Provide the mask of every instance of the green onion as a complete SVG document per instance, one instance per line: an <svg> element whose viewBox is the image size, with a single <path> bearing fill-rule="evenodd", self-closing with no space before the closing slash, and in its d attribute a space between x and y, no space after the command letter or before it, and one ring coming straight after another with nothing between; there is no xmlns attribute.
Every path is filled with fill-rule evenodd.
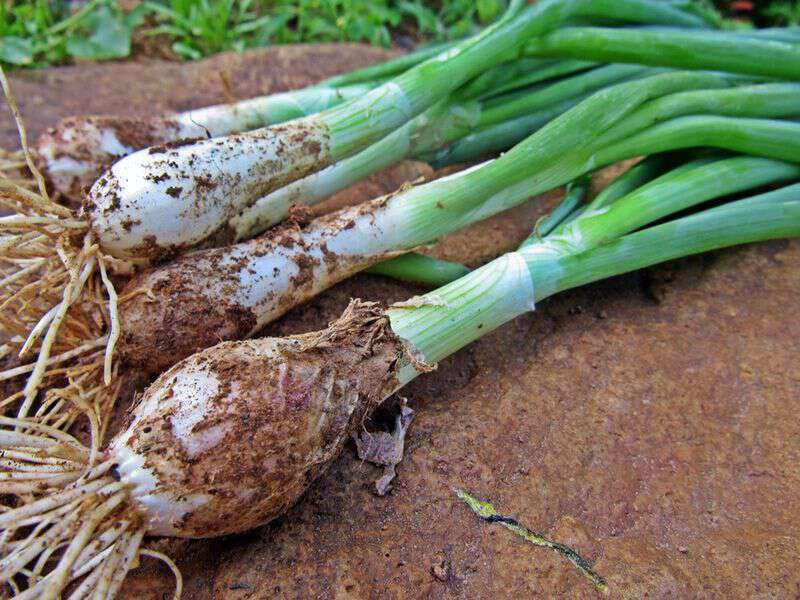
<svg viewBox="0 0 800 600"><path fill-rule="evenodd" d="M589 205L590 208L601 208L610 204L660 175L668 169L670 161L666 154L655 154L649 156L626 171L599 192Z"/></svg>
<svg viewBox="0 0 800 600"><path fill-rule="evenodd" d="M563 185L604 165L635 156L679 148L710 145L797 162L800 155L800 125L783 121L744 119L708 115L672 118L703 105L727 114L792 114L797 108L785 104L786 87L800 84L765 84L728 89L690 91L696 87L726 87L739 78L707 72L673 72L627 82L599 91L498 158L472 169L326 216L301 230L270 234L225 248L198 251L137 277L122 293L131 299L120 312L120 322L127 333L119 353L141 369L158 373L176 360L222 339L236 339L249 336L291 308L357 272L524 202L527 198ZM656 135L666 127L675 127L687 119L695 137L682 128L679 137ZM718 127L724 121L729 131L740 129L750 131L745 138L730 138ZM780 181L781 168L774 166L764 176ZM398 270L410 275L409 265L399 265ZM726 99L715 104L712 100L715 93ZM433 273L431 281L451 271ZM576 228L581 219L573 219L568 226ZM428 259L402 259L420 264ZM206 315L201 322L191 316L196 314ZM784 140L776 138L776 131L783 131Z"/></svg>
<svg viewBox="0 0 800 600"><path fill-rule="evenodd" d="M142 370L158 372L178 359L219 340L247 337L294 306L347 277L398 254L429 243L446 234L517 205L529 197L564 184L603 165L649 152L699 145L718 145L735 150L754 150L797 162L800 155L800 125L779 121L708 116L671 119L616 142L614 123L638 111L653 95L707 82L700 73L658 75L602 91L539 131L501 157L466 171L324 217L301 230L266 236L221 249L198 251L139 277L122 292L132 299L121 312L121 324L128 333L119 352ZM747 189L754 182L781 182L798 172L794 164L779 164L755 157L707 167L698 173L686 166L671 176L672 186L657 180L641 196L659 199L678 182L686 181L682 188L694 191L641 210L646 219L680 202L695 203L715 196L715 190ZM639 201L621 199L607 208L585 211L566 221L561 238L548 235L550 253L558 244L572 248L584 247L605 230L592 227L594 217L603 223L602 211L613 211L616 223L640 225L635 208L625 220L616 214ZM683 119L693 120L696 137L680 135L667 143L653 132ZM726 139L717 126L720 118L728 122L728 129L743 128L751 132L747 139ZM719 173L747 173L728 187L712 185ZM613 143L601 149L585 133L595 126ZM416 261L418 270L429 260L405 258L399 268L404 278L425 276L411 271L407 261ZM795 146L774 141L775 129L786 129ZM761 148L752 143L753 136L773 141ZM455 269L432 273L432 281ZM587 228L585 239L577 236L583 223ZM195 314L206 315L201 323L190 316ZM743 102L743 111L753 111L753 107ZM705 124L715 135L704 135ZM694 165L699 169L705 166L702 160ZM581 151L572 140L579 140ZM675 106L666 102L656 106Z"/></svg>
<svg viewBox="0 0 800 600"><path fill-rule="evenodd" d="M554 120L496 160L475 169L402 192L348 213L337 214L300 233L286 246L277 245L279 238L267 237L217 251L197 252L133 280L142 289L128 288L122 294L129 297L109 339L116 342L121 328L126 329L124 355L142 365L162 366L218 340L245 337L285 311L340 280L381 261L428 243L443 235L521 203L529 197L564 184L611 162L655 152L695 146L713 146L791 161L800 156L800 125L792 122L710 116L671 117L703 107L730 114L779 116L783 110L795 115L797 109L785 100L790 84L767 84L722 90L740 81L741 77L708 72L672 72L631 81L603 89ZM54 334L75 295L73 291L36 322L22 349L29 349L43 337L42 349L25 391L27 411L43 378ZM83 286L97 263L94 255L87 255L73 265L77 284ZM115 343L108 344L104 369L109 381ZM713 102L714 87L726 102ZM0 225L19 227L18 218ZM202 322L191 315L204 314Z"/></svg>
<svg viewBox="0 0 800 600"><path fill-rule="evenodd" d="M584 61L557 59L559 60L524 57L501 65L481 74L464 86L455 91L454 95L460 99L471 98L481 99L500 96L506 92L532 85L540 82L574 74L594 67L597 64Z"/></svg>
<svg viewBox="0 0 800 600"><path fill-rule="evenodd" d="M553 289L554 293L629 271L694 254L731 246L778 238L795 237L800 236L800 201L793 201L735 206L722 206L634 233L585 253L566 256L550 267L551 281L541 286L546 289Z"/></svg>
<svg viewBox="0 0 800 600"><path fill-rule="evenodd" d="M415 253L409 253L392 259L378 263L367 269L368 273L385 276L404 281L435 287L447 284L467 274L471 270L460 263L442 260ZM549 234L553 229L576 213L585 200L589 185L589 177L584 177L567 186L565 196L552 212L538 222L530 237L523 242L522 246L540 241L542 237Z"/></svg>
<svg viewBox="0 0 800 600"><path fill-rule="evenodd" d="M758 39L771 40L794 44L800 42L800 27L782 27L780 28L748 29L731 31L728 33L735 36L748 37Z"/></svg>
<svg viewBox="0 0 800 600"><path fill-rule="evenodd" d="M584 202L588 193L590 182L589 176L584 176L567 186L564 198L555 209L538 223L530 237L523 244L523 246L530 243L531 238L538 238L549 235L556 227L572 219L576 214L580 212L580 208Z"/></svg>
<svg viewBox="0 0 800 600"><path fill-rule="evenodd" d="M568 247L570 252L577 252L598 246L666 216L718 197L770 184L782 183L800 178L800 165L756 157L745 156L718 160L701 159L691 162L660 177L626 195L609 206L587 209L576 219L553 231L548 240L548 245Z"/></svg>
<svg viewBox="0 0 800 600"><path fill-rule="evenodd" d="M222 136L276 124L316 113L362 96L382 82L377 81L338 87L316 86L253 98L238 102L204 107L173 114L160 114L149 117L89 116L71 117L64 119L48 130L38 139L35 150L43 171L55 191L75 203L80 203L84 189L92 185L109 165L123 157L149 146L157 146L182 140Z"/></svg>
<svg viewBox="0 0 800 600"><path fill-rule="evenodd" d="M386 61L327 78L313 87L320 87L335 88L384 80L402 73L411 68L452 48L463 40L456 40L448 42L427 45L414 51Z"/></svg>
<svg viewBox="0 0 800 600"><path fill-rule="evenodd" d="M663 155L653 155L630 169L612 182L589 205L582 206L588 186L585 178L568 187L564 199L538 226L519 248L539 244L539 251L573 253L593 248L663 217L729 194L800 178L800 165L775 160L746 156L700 158L674 168L654 179L676 158ZM437 260L410 254L373 266L368 272L387 275L399 279L434 286L438 275L443 274L441 286L456 279L459 272L468 270L458 263ZM726 205L733 206L800 201L800 184L793 184ZM396 261L407 268L395 268Z"/></svg>

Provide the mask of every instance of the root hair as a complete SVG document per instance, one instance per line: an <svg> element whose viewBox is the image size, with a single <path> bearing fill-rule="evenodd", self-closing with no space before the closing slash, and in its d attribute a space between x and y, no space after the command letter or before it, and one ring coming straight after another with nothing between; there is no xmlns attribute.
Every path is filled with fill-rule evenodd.
<svg viewBox="0 0 800 600"><path fill-rule="evenodd" d="M175 599L179 598L182 588L182 578L175 563L160 552L141 548L146 529L142 519L130 502L129 491L125 484L117 481L110 473L115 465L112 461L105 461L60 490L17 508L3 507L0 518L0 579L5 580L14 591L18 600L61 598L69 586L71 590L69 599L96 598L115 598L129 571L138 566L140 555L156 558L166 563L176 576ZM63 439L66 433L49 431L55 439ZM56 464L52 460L44 464Z"/></svg>
<svg viewBox="0 0 800 600"><path fill-rule="evenodd" d="M113 404L120 387L113 358L120 335L119 300L112 275L129 273L133 266L104 254L92 235L87 221L69 208L53 201L29 145L26 128L5 73L0 69L0 81L19 132L21 151L15 152L0 151L0 208L14 213L0 219L0 331L5 339L0 352L8 367L0 371L0 382L27 376L24 387L0 400L0 414L16 416L0 423L0 440L4 455L0 464L0 488L26 502L43 492L73 482L96 463ZM57 444L71 446L53 432L67 432L82 415L88 418L90 437L87 450L57 464L42 462Z"/></svg>

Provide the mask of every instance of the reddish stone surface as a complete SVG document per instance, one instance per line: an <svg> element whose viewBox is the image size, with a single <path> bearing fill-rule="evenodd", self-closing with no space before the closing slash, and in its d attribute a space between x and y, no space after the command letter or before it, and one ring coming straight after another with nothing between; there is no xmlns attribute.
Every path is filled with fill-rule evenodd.
<svg viewBox="0 0 800 600"><path fill-rule="evenodd" d="M558 555L529 546L504 529L480 521L453 496L452 488L461 486L532 528L574 546L608 579L613 598L784 598L800 596L800 423L796 411L800 386L800 242L776 242L723 251L631 274L560 295L453 356L405 390L416 415L392 492L381 499L370 491L380 469L358 461L352 444L294 508L278 521L244 535L204 541L158 540L153 545L174 555L184 573L186 598L589 598L597 593ZM13 76L23 111L34 133L64 115L89 111L144 114L156 107L182 108L222 100L219 72L226 69L237 96L282 89L380 58L384 54L371 48L331 47L273 49L186 65L165 63L87 65ZM377 277L359 276L337 287L267 328L270 335L304 331L324 325L343 309L351 296L395 302L420 290ZM549 202L531 204L450 237L434 250L440 255L476 264L514 246ZM126 598L169 598L172 582L168 571L148 560L126 583ZM6 118L0 124L3 145L13 145L13 129Z"/></svg>

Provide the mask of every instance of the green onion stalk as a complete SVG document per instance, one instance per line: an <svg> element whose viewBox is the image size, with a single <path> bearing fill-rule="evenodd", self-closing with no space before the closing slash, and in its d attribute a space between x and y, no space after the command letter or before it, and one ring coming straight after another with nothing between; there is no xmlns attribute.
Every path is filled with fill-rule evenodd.
<svg viewBox="0 0 800 600"><path fill-rule="evenodd" d="M779 117L789 119L800 110L800 106L796 101L797 83L773 83L747 87L744 93L735 89L723 91L713 90L704 91L700 90L665 97L641 108L639 112L631 115L625 122L598 142L602 146L615 136L619 141L626 135L652 123L651 119L663 120L663 115L674 117L681 115L706 114ZM433 165L438 167L470 160L477 156L487 155L520 141L522 126L512 120L475 131L429 157ZM767 94L776 102L768 101L769 107L756 108L758 101L750 92ZM750 106L738 106L738 102L746 96L750 98L744 103ZM662 115L654 118L655 113Z"/></svg>
<svg viewBox="0 0 800 600"><path fill-rule="evenodd" d="M598 208L608 205L669 170L673 162L669 153L651 155L634 165L617 177L600 191L592 201L592 206Z"/></svg>
<svg viewBox="0 0 800 600"><path fill-rule="evenodd" d="M369 268L366 272L429 287L438 287L451 282L469 273L470 269L461 263L440 259L415 252L411 252L389 260L378 263ZM548 233L577 210L584 203L589 187L590 177L583 177L573 183L568 184L564 198L553 211L537 223L535 231L531 235L531 239L536 239Z"/></svg>
<svg viewBox="0 0 800 600"><path fill-rule="evenodd" d="M389 60L327 78L311 87L318 88L336 88L367 83L381 82L405 71L450 49L463 40L456 40L437 44L429 44L414 51Z"/></svg>
<svg viewBox="0 0 800 600"><path fill-rule="evenodd" d="M731 28L724 25L721 26L713 25L711 29L717 29L711 39L719 40L725 37L732 39L753 39L765 41L775 41L790 44L795 44L800 42L800 27L795 26L764 28L759 29L746 27L740 28ZM643 31L677 32L680 33L685 29L670 27L644 25L636 28Z"/></svg>
<svg viewBox="0 0 800 600"><path fill-rule="evenodd" d="M713 74L676 73L660 75L607 88L558 118L498 159L457 179L463 196L478 195L487 181L505 181L506 189L499 197L486 203L482 208L493 205L519 185L532 195L554 188L598 168L626 158L694 146L714 146L797 162L799 142L791 138L798 133L797 124L772 119L732 118L713 115L681 116L687 112L692 113L700 107L724 115L736 113L746 116L779 116L798 111L786 100L797 94L796 84L764 84L731 89L689 91L681 92L677 86L688 85L694 76L702 77L704 86L712 82L720 83ZM422 231L433 222L432 215L424 215L412 222ZM762 101L767 88L774 92L775 105ZM595 139L586 134L591 131L601 132ZM663 90L665 95L659 98L650 97ZM711 100L717 94L718 103ZM636 106L626 105L628 100ZM453 213L449 218L458 219Z"/></svg>
<svg viewBox="0 0 800 600"><path fill-rule="evenodd" d="M34 149L38 164L54 191L73 202L80 202L83 189L92 185L108 165L142 148L190 139L222 136L282 123L316 113L360 97L389 79L453 46L455 42L437 45L381 63L330 78L304 88L251 98L231 103L196 108L177 113L139 117L86 115L66 118L40 136ZM526 57L504 67L501 72L497 68L481 75L473 86L492 80L498 88L508 84L508 80L515 79L535 81L577 71L591 64L580 61Z"/></svg>
<svg viewBox="0 0 800 600"><path fill-rule="evenodd" d="M454 92L453 96L463 99L473 98L482 100L501 96L510 91L524 89L530 92L530 86L542 82L551 81L587 70L598 65L591 62L569 59L550 59L531 57L523 57L493 68L481 74Z"/></svg>
<svg viewBox="0 0 800 600"><path fill-rule="evenodd" d="M752 156L736 156L722 159L702 158L691 161L653 180L609 204L599 205L604 201L590 203L577 217L555 228L540 245L550 247L559 252L577 253L596 247L677 212L689 209L714 199L765 186L797 180L800 176L800 164Z"/></svg>
<svg viewBox="0 0 800 600"><path fill-rule="evenodd" d="M778 27L759 29L752 29L734 30L729 33L743 37L749 37L766 40L771 40L795 44L800 42L800 27L794 26L790 27Z"/></svg>
<svg viewBox="0 0 800 600"><path fill-rule="evenodd" d="M625 78L634 77L642 72L627 72L619 65L610 65L560 81L544 89L531 90L487 100L479 109L473 103L471 109L457 102L437 105L362 152L277 190L261 199L230 221L238 239L250 237L285 217L291 204L299 202L313 204L375 171L410 155L428 161L439 167L507 149L553 118L576 104L594 90ZM673 32L615 29L567 28L528 44L528 51L534 51L538 43L547 46L547 40L572 32L572 37L583 32L608 32L609 40L603 39L595 44L606 52L615 47L624 48L628 59L665 65L695 67L700 64L746 73L765 73L760 60L731 60L731 49L749 44L757 46L750 51L771 50L782 65L799 63L800 56L791 45L733 37L718 32L688 33L678 42L698 46L699 58L687 58L687 50L676 43L666 49L658 45L661 39L672 40ZM571 52L578 57L588 43ZM454 115L459 127L452 127ZM559 45L572 48L569 43Z"/></svg>
<svg viewBox="0 0 800 600"><path fill-rule="evenodd" d="M622 63L629 62L686 69L722 70L768 78L800 80L800 35L795 31L760 35L756 32L737 33L724 31L693 31L672 29L665 31L647 28L565 27L527 41L525 53L532 56L571 58L590 61Z"/></svg>
<svg viewBox="0 0 800 600"><path fill-rule="evenodd" d="M525 52L531 55L567 58L571 57L589 61L639 64L686 69L713 69L757 77L796 80L800 78L800 35L797 28L745 32L668 30L639 28L565 27L528 42ZM486 156L509 148L524 138L527 133L556 116L557 113L530 113L479 128L448 146L420 157L438 168L471 160L476 156ZM561 113L575 103L568 101L561 109Z"/></svg>
<svg viewBox="0 0 800 600"><path fill-rule="evenodd" d="M800 35L790 30L781 34L775 31L734 33L730 32L614 28L568 27L533 40L526 45L526 53L544 56L570 56L574 58L607 62L616 61L685 68L718 69L757 76L796 79L800 77L800 47L777 40L800 39ZM495 105L507 103L505 117L502 110L495 110L495 120L482 119L476 126L477 130L446 149L419 151L418 157L440 167L507 149L555 116L575 105L583 97L575 95L562 100L561 104L553 102L536 110L517 111L514 102L502 97ZM246 237L250 224L257 222L259 211L264 210L263 224L268 225L285 215L286 208L292 201L306 201L313 203L326 196L325 189L340 189L335 183L343 172L351 174L341 182L351 182L369 170L363 165L379 165L399 154L408 131L400 131L388 137L383 145L376 144L371 155L369 148L355 160L323 171L270 194L233 220L236 227L243 227L237 237ZM278 209L273 215L267 208L273 200Z"/></svg>
<svg viewBox="0 0 800 600"><path fill-rule="evenodd" d="M361 97L382 83L378 81L338 87L313 87L256 97L232 103L208 106L179 112L140 117L101 115L87 115L66 117L39 137L33 150L38 166L51 186L51 190L73 203L80 203L84 189L92 185L109 165L143 148L196 139L223 136L277 124L316 113L347 101Z"/></svg>

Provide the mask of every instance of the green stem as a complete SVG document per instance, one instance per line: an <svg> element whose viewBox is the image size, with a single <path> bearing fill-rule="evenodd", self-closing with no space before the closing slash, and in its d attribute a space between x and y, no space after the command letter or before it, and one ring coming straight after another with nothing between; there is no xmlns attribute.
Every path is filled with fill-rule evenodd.
<svg viewBox="0 0 800 600"><path fill-rule="evenodd" d="M484 127L555 106L568 99L581 97L615 83L654 72L650 68L637 65L606 65L535 90L517 94L510 98L506 95L484 102L484 109L478 122L477 127Z"/></svg>
<svg viewBox="0 0 800 600"><path fill-rule="evenodd" d="M716 198L770 184L779 183L800 178L800 165L751 156L740 156L711 162L707 159L699 159L672 171L633 191L609 206L586 211L579 217L554 231L543 243L558 248L566 249L566 253L574 253L598 246L667 216Z"/></svg>
<svg viewBox="0 0 800 600"><path fill-rule="evenodd" d="M562 223L569 221L570 217L578 210L585 200L590 184L590 177L585 176L572 183L567 185L564 197L551 213L539 221L530 236L523 241L520 248L539 242L543 237L547 236Z"/></svg>
<svg viewBox="0 0 800 600"><path fill-rule="evenodd" d="M602 279L690 255L736 245L771 239L800 236L800 202L751 204L736 206L722 206L630 234L613 242L600 246L589 251L560 258L556 268L545 269L546 274L539 275L535 258L530 261L531 271L537 285L543 276L549 279L541 282L542 297Z"/></svg>
<svg viewBox="0 0 800 600"><path fill-rule="evenodd" d="M313 114L361 96L375 87L378 83L364 83L334 88L309 87L238 102L234 110L235 118L232 124L230 117L226 118L221 126L214 127L213 116L207 124L212 136L225 135L234 131L245 131L285 122ZM201 122L212 112L213 106L208 112L193 111L195 117Z"/></svg>
<svg viewBox="0 0 800 600"><path fill-rule="evenodd" d="M417 253L408 253L390 260L385 261L375 264L367 270L368 273L390 277L399 280L431 287L439 287L466 275L471 269L459 263L437 259Z"/></svg>
<svg viewBox="0 0 800 600"><path fill-rule="evenodd" d="M626 107L636 103L636 111L625 109L626 119L608 120L607 131L591 142L598 148L622 139L659 121L685 114L702 112L743 116L789 116L797 113L800 109L796 100L800 84L764 84L719 90L743 82L742 76L698 71L665 73L601 89L595 93L591 103L582 98L568 99L555 107L480 129L433 155L433 164L437 167L460 162L503 149L521 141L534 129L549 121L547 128L555 128L566 125L565 120L572 119L574 114L582 112L576 105L589 107L599 103L614 104L608 97L614 96ZM588 122L582 139L570 138L578 154L586 148L586 132L605 130ZM563 113L563 117L556 119L557 113Z"/></svg>
<svg viewBox="0 0 800 600"><path fill-rule="evenodd" d="M485 101L452 101L434 107L410 123L410 141L409 154L418 158L434 153L440 148L466 136L473 130L482 129L506 122L515 127L519 136L526 137L532 133L531 125L542 121L545 115L560 114L590 94L613 84L655 74L655 69L629 65L607 65L529 90L504 94ZM474 159L479 155L472 155L468 159Z"/></svg>
<svg viewBox="0 0 800 600"><path fill-rule="evenodd" d="M393 59L348 72L328 78L318 83L316 87L337 87L383 80L397 75L451 48L463 40L454 41L431 45Z"/></svg>
<svg viewBox="0 0 800 600"><path fill-rule="evenodd" d="M367 269L367 273L391 277L398 280L434 287L439 287L456 280L470 272L469 268L460 263L438 259L412 252L377 264ZM547 235L557 226L575 212L585 199L589 186L589 178L585 177L568 186L564 198L553 211L537 224L536 231L523 242L521 247L540 241L542 237Z"/></svg>
<svg viewBox="0 0 800 600"><path fill-rule="evenodd" d="M800 27L775 27L777 28L750 29L727 32L734 36L776 41L794 44L800 43Z"/></svg>
<svg viewBox="0 0 800 600"><path fill-rule="evenodd" d="M780 118L794 116L800 114L800 104L797 100L800 93L800 83L768 83L738 87L731 89L710 89L692 90L666 95L645 103L623 121L597 139L596 147L604 147L618 141L627 139L635 133L649 128L662 121L689 114L711 114L722 116L769 118Z"/></svg>
<svg viewBox="0 0 800 600"><path fill-rule="evenodd" d="M800 161L800 124L786 121L748 118L735 118L704 115L679 117L656 125L629 138L598 151L590 157L588 163L595 167L607 165L629 157L690 147L706 146L794 162Z"/></svg>
<svg viewBox="0 0 800 600"><path fill-rule="evenodd" d="M649 29L586 27L567 27L530 40L524 51L530 56L570 58L607 63L632 63L679 68L720 70L766 77L795 80L800 79L800 45L715 31L661 31Z"/></svg>
<svg viewBox="0 0 800 600"><path fill-rule="evenodd" d="M700 74L672 74L616 86L603 91L553 122L496 160L465 173L409 190L402 196L404 226L409 234L405 241L411 246L424 244L446 233L516 205L523 199L562 185L590 171L627 158L686 147L711 146L794 162L800 161L800 125L790 122L709 116L682 117L658 124L625 140L599 150L586 137L586 131L605 130L659 92L664 93L704 80L692 80Z"/></svg>
<svg viewBox="0 0 800 600"><path fill-rule="evenodd" d="M548 108L479 129L469 134L449 145L438 150L417 155L419 159L429 163L436 169L450 165L472 161L477 158L489 156L505 150L512 147L560 115L573 108L588 97L579 96L574 98L567 99L558 104Z"/></svg>
<svg viewBox="0 0 800 600"><path fill-rule="evenodd" d="M557 119L498 159L473 170L406 190L388 199L385 206L387 237L382 242L381 251L411 248L428 243L443 235L516 205L533 195L557 187L605 164L634 156L686 146L719 146L736 150L747 150L797 161L800 154L800 125L787 122L705 116L699 117L684 117L656 125L607 148L598 149L586 132L609 130L654 98L700 86L727 85L727 80L721 75L698 72L664 74L604 89L568 113ZM757 88L749 91L759 98L759 110L772 111ZM754 108L743 100L736 105L749 114ZM681 123L689 125L677 128L680 134L672 136L663 134ZM680 103L654 103L655 107L680 108ZM650 110L649 116L657 123L663 116ZM599 139L617 139L605 133ZM734 109L726 105L725 110L730 112ZM731 136L731 132L746 132Z"/></svg>
<svg viewBox="0 0 800 600"><path fill-rule="evenodd" d="M449 211L447 198L440 202L439 216L429 211L420 211L419 217L408 223L410 229L429 239L437 237L441 219L445 219L452 223L460 223L470 213L464 208L474 201L477 208L479 202L495 210L499 204L505 205L509 198L515 198L525 190L528 197L562 185L601 165L582 160L591 149L591 132L608 130L650 99L699 86L728 85L723 75L699 72L664 74L603 89L573 109L554 120L503 155L500 159L490 162L480 169L451 181L450 186L459 190L457 215ZM497 186L500 181L506 187L498 194ZM644 150L639 156L650 153ZM411 203L417 199L406 198ZM424 201L421 194L418 201Z"/></svg>
<svg viewBox="0 0 800 600"><path fill-rule="evenodd" d="M506 322L534 308L535 292L526 263L519 253L513 252L503 256L436 290L402 304L390 307L387 312L393 331L409 343L419 359L431 365L437 362ZM402 365L398 377L401 386L420 374L412 364Z"/></svg>
<svg viewBox="0 0 800 600"><path fill-rule="evenodd" d="M730 203L728 206L746 206L752 204L780 203L796 201L800 201L800 183L790 185L774 190L768 192Z"/></svg>
<svg viewBox="0 0 800 600"><path fill-rule="evenodd" d="M284 219L293 204L313 205L359 181L406 158L413 157L421 158L435 153L441 148L467 135L484 120L492 122L501 117L513 121L510 132L515 140L525 136L557 114L577 103L580 97L572 98L575 94L585 94L592 90L601 89L609 83L647 72L646 68L623 66L604 67L574 76L520 97L504 106L508 94L491 101L491 107L484 112L483 105L490 103L466 99L452 99L440 102L360 152L272 192L249 207L231 222L236 232L237 239L249 238ZM484 151L486 143L496 143L498 138L484 139L473 139L468 147L477 152ZM459 158L473 159L477 155L465 156L462 148ZM536 110L548 104L555 104L544 110ZM534 110L532 118L524 113ZM464 93L460 92L457 97L464 98ZM490 136L495 129L488 129Z"/></svg>
<svg viewBox="0 0 800 600"><path fill-rule="evenodd" d="M781 160L795 164L800 162L800 124L772 120L736 119L725 117L701 116L695 117L683 117L659 124L620 143L597 151L589 148L586 153L569 156L542 169L527 182L530 193L535 194L560 185L592 170L633 157L683 148L709 146ZM565 248L549 247L548 252L557 253ZM778 169L786 169L787 174L793 170L792 166L786 165ZM741 184L726 182L720 189ZM710 188L715 188L714 183L709 181Z"/></svg>
<svg viewBox="0 0 800 600"><path fill-rule="evenodd" d="M537 224L536 229L519 247L524 248L533 244L555 245L567 238L572 241L565 246L571 251L590 248L671 214L719 197L783 180L800 177L800 166L773 160L745 156L726 159L702 158L680 166L644 186L671 161L665 155L653 155L625 172L599 194L595 200L574 223L570 220L579 210L588 190L589 180L587 176L568 186L564 198L549 215ZM439 260L412 253L377 264L367 272L434 287L444 285L468 273L470 269L458 263ZM726 206L787 202L800 199L800 182L731 203ZM614 203L624 198L609 211L595 212ZM581 244L575 243L577 230L581 231Z"/></svg>
<svg viewBox="0 0 800 600"><path fill-rule="evenodd" d="M595 210L612 204L619 199L663 173L668 167L670 162L665 154L655 154L646 158L623 173L598 193L596 197L586 206L586 210Z"/></svg>
<svg viewBox="0 0 800 600"><path fill-rule="evenodd" d="M536 83L574 74L595 67L594 63L572 60L560 60L529 58L525 57L501 65L481 74L453 94L458 99L479 99L492 98L503 95L512 90L530 86Z"/></svg>

